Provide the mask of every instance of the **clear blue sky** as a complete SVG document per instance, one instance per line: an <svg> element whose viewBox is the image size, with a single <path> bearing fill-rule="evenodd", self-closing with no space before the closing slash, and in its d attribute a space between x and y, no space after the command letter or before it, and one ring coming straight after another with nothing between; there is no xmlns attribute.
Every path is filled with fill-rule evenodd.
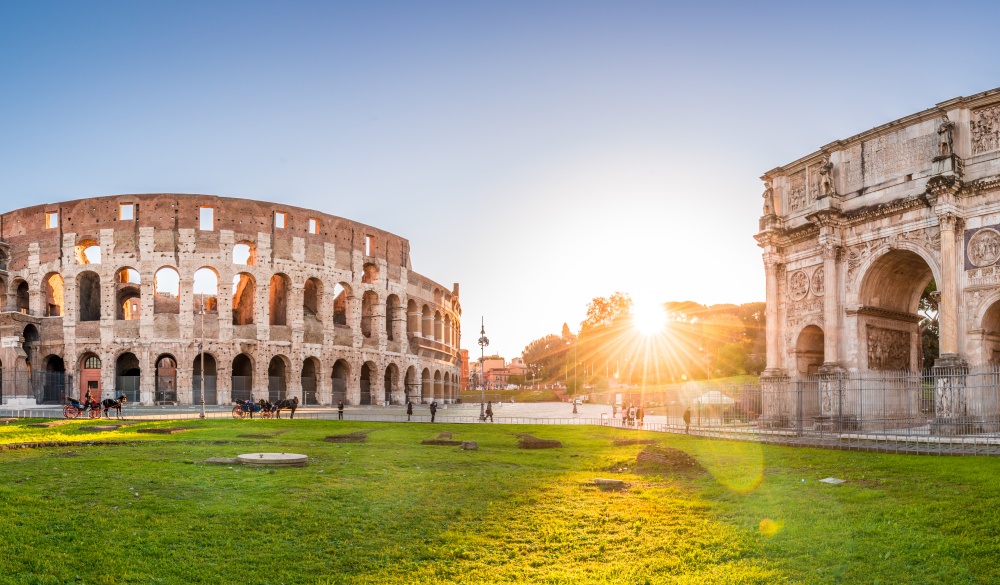
<svg viewBox="0 0 1000 585"><path fill-rule="evenodd" d="M810 3L704 2L42 2L0 1L0 208L119 193L189 192L290 202L377 226L410 239L414 270L447 285L462 283L464 346L474 349L482 315L494 349L510 359L535 337L558 332L565 321L576 331L589 299L621 290L645 301L745 302L764 299L763 269L753 237L760 212L761 174L837 140L949 99L1000 86L1000 37L989 29L1000 17L997 3L866 2Z"/></svg>

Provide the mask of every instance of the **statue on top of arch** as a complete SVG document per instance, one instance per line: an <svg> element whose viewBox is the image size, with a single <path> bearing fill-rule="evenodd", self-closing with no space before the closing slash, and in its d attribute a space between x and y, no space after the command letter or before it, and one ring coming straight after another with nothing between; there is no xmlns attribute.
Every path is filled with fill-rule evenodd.
<svg viewBox="0 0 1000 585"><path fill-rule="evenodd" d="M766 216L774 215L774 198L773 189L770 181L764 181L764 185L765 189L762 195L764 200L763 209L763 215Z"/></svg>
<svg viewBox="0 0 1000 585"><path fill-rule="evenodd" d="M819 180L820 190L820 197L832 196L837 194L834 182L833 171L834 166L830 159L829 155L825 154L824 155L818 170L820 176Z"/></svg>

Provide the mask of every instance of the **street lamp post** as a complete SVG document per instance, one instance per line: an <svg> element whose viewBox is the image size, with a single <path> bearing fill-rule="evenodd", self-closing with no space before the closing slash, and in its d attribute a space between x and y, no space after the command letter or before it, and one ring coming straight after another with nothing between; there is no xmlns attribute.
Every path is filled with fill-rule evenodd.
<svg viewBox="0 0 1000 585"><path fill-rule="evenodd" d="M481 366L480 370L483 378L483 384L481 384L481 406L480 421L484 422L486 420L485 409L485 368L484 370L485 360L484 355L485 347L489 345L489 341L485 334L484 319L481 322L481 336L478 341L481 348Z"/></svg>

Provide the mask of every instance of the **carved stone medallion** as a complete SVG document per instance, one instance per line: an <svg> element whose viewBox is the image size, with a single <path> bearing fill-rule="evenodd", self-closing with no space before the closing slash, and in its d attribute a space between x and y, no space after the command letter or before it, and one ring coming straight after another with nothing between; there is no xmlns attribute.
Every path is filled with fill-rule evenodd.
<svg viewBox="0 0 1000 585"><path fill-rule="evenodd" d="M978 231L969 241L967 252L970 262L977 267L989 266L996 263L1000 256L1000 233L990 228L985 228Z"/></svg>
<svg viewBox="0 0 1000 585"><path fill-rule="evenodd" d="M795 300L800 300L808 294L809 288L809 278L803 270L797 270L790 275L789 280L789 297Z"/></svg>
<svg viewBox="0 0 1000 585"><path fill-rule="evenodd" d="M811 292L816 296L823 296L825 292L825 285L824 268L821 266L814 271L811 278Z"/></svg>

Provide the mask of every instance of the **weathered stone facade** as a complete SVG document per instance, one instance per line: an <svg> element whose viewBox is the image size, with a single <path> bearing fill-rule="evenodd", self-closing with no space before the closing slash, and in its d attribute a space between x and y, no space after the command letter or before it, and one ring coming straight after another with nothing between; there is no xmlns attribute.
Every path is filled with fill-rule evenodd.
<svg viewBox="0 0 1000 585"><path fill-rule="evenodd" d="M308 404L376 404L457 400L461 368L459 356L461 309L457 284L450 290L410 270L409 241L379 229L315 211L266 202L201 195L154 194L113 196L35 206L0 214L0 364L4 405L82 396L88 387L104 398L125 391L141 402L199 403L203 381L207 403L227 404L235 398L299 397ZM204 338L204 380L199 346Z"/></svg>

